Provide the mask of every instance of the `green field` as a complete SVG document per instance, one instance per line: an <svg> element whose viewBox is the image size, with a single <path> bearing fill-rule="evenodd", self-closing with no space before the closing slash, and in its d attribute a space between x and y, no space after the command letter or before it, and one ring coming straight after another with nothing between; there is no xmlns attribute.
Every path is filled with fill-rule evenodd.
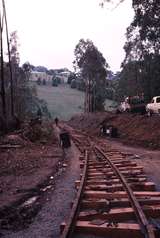
<svg viewBox="0 0 160 238"><path fill-rule="evenodd" d="M38 98L43 99L47 102L48 106L48 108L53 118L57 117L63 120L69 120L73 115L82 113L84 110L84 92L79 91L75 89L71 89L69 85L65 84L62 84L57 87L47 86L37 86ZM106 110L112 110L115 104L116 103L110 100L106 100L105 107Z"/></svg>
<svg viewBox="0 0 160 238"><path fill-rule="evenodd" d="M82 113L83 112L84 104L84 93L80 91L73 89L71 89L69 85L65 84L62 84L57 87L47 86L37 86L38 98L43 99L47 102L48 106L48 108L53 118L57 116L59 118L64 120L68 120L74 115L78 113Z"/></svg>

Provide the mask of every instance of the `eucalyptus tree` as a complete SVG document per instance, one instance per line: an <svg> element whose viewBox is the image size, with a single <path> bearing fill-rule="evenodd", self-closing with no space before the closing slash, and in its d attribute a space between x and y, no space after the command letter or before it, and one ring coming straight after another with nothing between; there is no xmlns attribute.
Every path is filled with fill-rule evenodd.
<svg viewBox="0 0 160 238"><path fill-rule="evenodd" d="M79 43L76 46L74 51L75 57L74 65L78 68L85 83L86 93L85 104L86 102L86 111L90 111L103 110L104 108L105 95L106 81L107 72L108 64L107 64L105 59L102 54L93 43L91 40L87 39L88 40L80 39Z"/></svg>
<svg viewBox="0 0 160 238"><path fill-rule="evenodd" d="M127 75L126 81L122 78L123 84L125 81L128 86L134 85L133 89L138 88L139 84L141 89L145 94L147 101L155 95L160 95L160 76L159 72L160 58L160 7L159 0L132 0L132 6L135 13L133 21L127 29L127 33L126 34L127 40L124 47L126 54L123 64L123 72L121 75L123 78L125 72L125 78ZM132 77L133 74L139 77ZM129 70L130 73L126 73ZM130 67L132 64L132 68ZM136 93L136 89L134 92ZM134 71L134 73L131 72Z"/></svg>

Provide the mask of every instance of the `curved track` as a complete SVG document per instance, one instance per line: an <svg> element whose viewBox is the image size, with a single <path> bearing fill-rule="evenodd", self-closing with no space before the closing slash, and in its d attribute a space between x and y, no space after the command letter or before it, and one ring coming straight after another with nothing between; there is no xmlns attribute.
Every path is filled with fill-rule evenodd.
<svg viewBox="0 0 160 238"><path fill-rule="evenodd" d="M86 139L86 135L79 135L73 134L73 140L81 152L82 154L80 158L82 161L81 165L82 171L81 181L76 181L76 187L78 190L77 196L73 204L71 215L66 225L62 226L62 233L61 238L74 237L91 237L88 235L94 235L94 237L122 238L156 238L160 237L160 227L159 223L160 213L160 192L156 192L154 183L148 181L146 176L143 172L143 168L136 165L136 163L128 159L126 155L118 151L111 149L101 142L98 142L90 139Z"/></svg>

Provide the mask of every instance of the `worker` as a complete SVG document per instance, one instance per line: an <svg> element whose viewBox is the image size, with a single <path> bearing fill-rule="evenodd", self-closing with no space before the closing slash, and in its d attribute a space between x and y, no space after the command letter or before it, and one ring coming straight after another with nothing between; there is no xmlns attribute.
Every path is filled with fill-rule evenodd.
<svg viewBox="0 0 160 238"><path fill-rule="evenodd" d="M71 145L69 132L65 129L63 128L61 132L60 133L60 144L63 149L65 148L69 148Z"/></svg>
<svg viewBox="0 0 160 238"><path fill-rule="evenodd" d="M54 121L55 121L56 126L58 126L59 119L56 117Z"/></svg>
<svg viewBox="0 0 160 238"><path fill-rule="evenodd" d="M106 124L104 123L102 123L100 127L100 131L101 135L106 135Z"/></svg>
<svg viewBox="0 0 160 238"><path fill-rule="evenodd" d="M41 108L38 108L37 113L37 117L41 119L42 117L42 113Z"/></svg>
<svg viewBox="0 0 160 238"><path fill-rule="evenodd" d="M37 124L41 124L42 122L42 113L41 108L38 108L37 113L37 114L36 118L33 119L36 125Z"/></svg>
<svg viewBox="0 0 160 238"><path fill-rule="evenodd" d="M118 128L117 128L114 126L112 126L110 132L110 136L114 138L117 138L118 136Z"/></svg>

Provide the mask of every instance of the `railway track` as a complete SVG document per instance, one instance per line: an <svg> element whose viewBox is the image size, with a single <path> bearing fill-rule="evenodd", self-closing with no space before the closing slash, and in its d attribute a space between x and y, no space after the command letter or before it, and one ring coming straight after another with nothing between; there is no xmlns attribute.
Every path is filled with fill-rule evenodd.
<svg viewBox="0 0 160 238"><path fill-rule="evenodd" d="M76 137L74 134L73 140L81 152L80 158L82 171L81 180L75 182L77 191L77 195L72 207L71 214L68 220L61 225L61 238L76 237L94 237L117 238L156 238L160 237L160 192L155 191L155 183L149 182L143 171L143 168L127 158L127 155L115 150L106 147L106 144L99 143L99 145L83 136Z"/></svg>

